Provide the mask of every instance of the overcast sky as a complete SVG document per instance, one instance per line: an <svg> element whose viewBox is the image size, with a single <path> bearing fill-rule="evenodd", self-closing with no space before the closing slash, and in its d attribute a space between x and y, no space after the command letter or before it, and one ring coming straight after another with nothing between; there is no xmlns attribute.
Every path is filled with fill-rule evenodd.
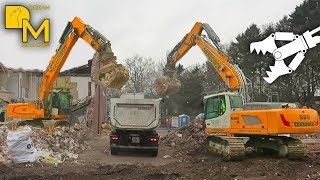
<svg viewBox="0 0 320 180"><path fill-rule="evenodd" d="M182 38L186 33L190 31L196 21L209 23L220 37L222 43L228 43L234 39L236 35L244 31L250 24L255 23L261 26L268 23L275 22L294 11L295 7L303 2L303 0L192 0L123 0L119 1L101 0L75 0L71 1L61 0L49 0L45 1L35 0L26 0L22 1L8 0L2 0L0 4L1 8L0 18L2 22L0 28L0 62L7 66L16 68L20 67L28 69L45 69L54 53L61 35L68 21L71 21L76 16L80 17L86 24L89 24L107 37L111 42L113 50L120 63L126 58L138 54L146 57L150 57L156 60L164 59L167 51L175 46ZM50 18L51 23L50 48L25 48L21 47L21 32L18 30L8 30L4 29L3 15L4 5L17 4L23 1L25 5L39 4L50 5L50 10L46 11L31 11L32 21L37 22L45 18ZM80 39L71 52L62 70L85 64L86 64L88 59L92 58L94 50ZM205 57L196 46L179 62L185 66L205 62Z"/></svg>

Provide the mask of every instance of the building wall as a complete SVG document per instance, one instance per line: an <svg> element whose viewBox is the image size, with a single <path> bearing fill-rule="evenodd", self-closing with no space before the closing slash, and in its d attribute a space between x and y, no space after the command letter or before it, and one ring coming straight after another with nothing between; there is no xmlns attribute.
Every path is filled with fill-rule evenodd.
<svg viewBox="0 0 320 180"><path fill-rule="evenodd" d="M36 99L38 98L41 84L42 77L38 77L34 75L33 75L29 77L30 81L29 79L29 98L32 99Z"/></svg>
<svg viewBox="0 0 320 180"><path fill-rule="evenodd" d="M6 113L8 102L6 102L5 97L4 99L0 99L0 122L5 122L6 120ZM5 96L9 94L8 92L4 92L0 91L0 96L3 96L1 95Z"/></svg>
<svg viewBox="0 0 320 180"><path fill-rule="evenodd" d="M8 91L12 92L13 94L12 93L12 98L18 98L19 96L18 92L19 88L19 84L18 82L19 78L19 74L17 73L12 73L8 72L8 74L7 85L5 89Z"/></svg>
<svg viewBox="0 0 320 180"><path fill-rule="evenodd" d="M89 82L91 82L91 78L89 77L71 77L71 82L73 82L77 83L77 89L78 95L78 99L83 99L87 97L88 96L89 88Z"/></svg>
<svg viewBox="0 0 320 180"><path fill-rule="evenodd" d="M8 102L10 103L12 99L23 99L27 101L37 99L39 90L39 88L41 81L41 77L37 77L35 73L30 72L18 71L6 70L8 71L1 71L0 74L0 99L3 100L2 105L2 111L0 115L0 121L3 121L3 116L6 120L6 114L5 116L7 104Z"/></svg>
<svg viewBox="0 0 320 180"><path fill-rule="evenodd" d="M87 97L89 93L89 86L91 86L89 82L91 82L91 78L90 77L72 76L59 76L56 81L54 85L54 89L55 88L69 89L71 94L73 98L73 100L78 100L83 99Z"/></svg>
<svg viewBox="0 0 320 180"><path fill-rule="evenodd" d="M1 78L0 85L0 90L12 92L11 97L13 99L21 98L25 99L29 99L33 100L37 98L38 96L39 88L41 81L41 77L37 77L35 73L29 72L20 72L8 70L9 71L4 72L4 71L0 72L0 80Z"/></svg>
<svg viewBox="0 0 320 180"><path fill-rule="evenodd" d="M8 73L4 72L5 71L0 71L0 90L6 90L7 85Z"/></svg>

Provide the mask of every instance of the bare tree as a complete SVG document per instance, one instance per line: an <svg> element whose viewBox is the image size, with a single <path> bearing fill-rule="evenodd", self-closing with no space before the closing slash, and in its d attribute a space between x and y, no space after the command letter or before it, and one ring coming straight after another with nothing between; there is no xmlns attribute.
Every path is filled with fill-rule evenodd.
<svg viewBox="0 0 320 180"><path fill-rule="evenodd" d="M135 55L135 56L125 59L125 65L129 72L129 79L125 86L125 92L141 93L150 94L154 94L154 82L156 78L160 76L156 63L150 58L146 58L138 55Z"/></svg>

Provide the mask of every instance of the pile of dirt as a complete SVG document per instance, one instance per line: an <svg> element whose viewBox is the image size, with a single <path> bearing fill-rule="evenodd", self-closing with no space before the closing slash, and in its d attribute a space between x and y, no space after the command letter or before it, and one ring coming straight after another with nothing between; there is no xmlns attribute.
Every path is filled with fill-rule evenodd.
<svg viewBox="0 0 320 180"><path fill-rule="evenodd" d="M56 131L55 131L50 135L47 134L43 128L32 127L33 133L31 137L35 148L40 154L40 156L43 156L55 158L60 161L73 161L77 159L80 152L91 149L87 141L92 135L91 130L83 125L76 124L75 126L70 127L58 127ZM7 134L8 130L6 126L0 126L0 164L11 164L10 155L6 142Z"/></svg>
<svg viewBox="0 0 320 180"><path fill-rule="evenodd" d="M97 164L93 166L85 165L87 166L66 163L54 168L47 166L41 167L39 166L27 167L22 164L14 164L10 166L0 166L0 179L111 179L115 180L128 179L164 179L168 180L187 179L224 179L228 180L237 179L271 179L275 180L290 179L320 179L320 171L319 160L308 158L302 161L290 161L286 159L260 158L252 158L237 162L228 162L217 158L207 157L209 158L200 161L180 162L174 162L163 165L153 166L149 164L139 163L115 164Z"/></svg>
<svg viewBox="0 0 320 180"><path fill-rule="evenodd" d="M175 152L174 156L177 157L185 159L189 157L190 156L202 155L206 152L206 148L205 144L206 136L203 130L199 124L195 123L196 124L191 124L187 126L185 126L176 131L169 134L165 136L160 139L160 145L168 146L172 148L174 148L174 152Z"/></svg>

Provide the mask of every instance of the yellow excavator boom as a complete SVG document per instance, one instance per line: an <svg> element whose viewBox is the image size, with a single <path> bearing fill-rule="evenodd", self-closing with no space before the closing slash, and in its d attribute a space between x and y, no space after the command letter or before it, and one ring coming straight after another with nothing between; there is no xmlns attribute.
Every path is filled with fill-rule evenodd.
<svg viewBox="0 0 320 180"><path fill-rule="evenodd" d="M211 64L218 73L221 78L227 86L231 91L236 91L244 95L244 98L248 100L248 79L244 75L240 68L236 65L231 63L230 57L227 54L223 49L219 38L209 25L206 23L196 22L190 32L186 34L182 40L177 44L169 54L167 58L171 62L175 65L192 47L197 45L202 51L208 59ZM156 89L159 89L158 94L167 94L166 88L157 88L157 86L162 87L164 86L158 81L156 85ZM204 30L207 34L202 34Z"/></svg>

